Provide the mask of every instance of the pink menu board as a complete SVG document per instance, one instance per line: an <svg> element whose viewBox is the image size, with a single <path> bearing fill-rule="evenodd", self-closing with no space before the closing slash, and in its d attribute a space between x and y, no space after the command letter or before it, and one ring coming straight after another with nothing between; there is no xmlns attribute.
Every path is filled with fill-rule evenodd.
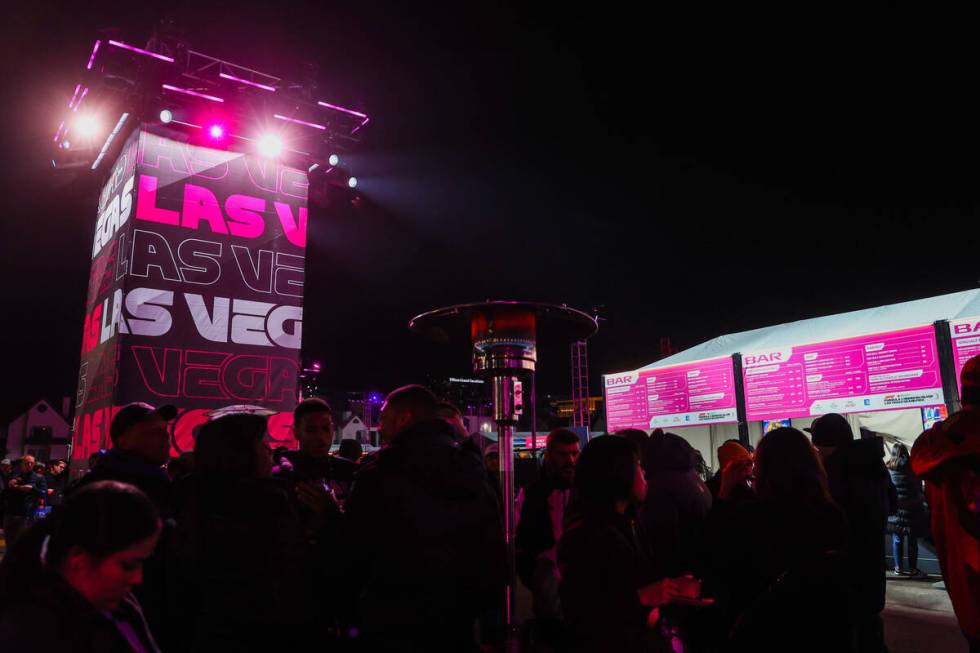
<svg viewBox="0 0 980 653"><path fill-rule="evenodd" d="M827 342L743 354L743 376L747 419L751 421L812 416L830 413L866 412L944 404L942 385L933 325Z"/></svg>
<svg viewBox="0 0 980 653"><path fill-rule="evenodd" d="M962 394L962 388L959 380L961 371L966 362L972 357L980 354L980 317L968 317L949 322L958 391Z"/></svg>
<svg viewBox="0 0 980 653"><path fill-rule="evenodd" d="M732 422L737 421L733 362L730 356L673 366L604 375L604 389L608 431L613 432L626 428L648 429Z"/></svg>

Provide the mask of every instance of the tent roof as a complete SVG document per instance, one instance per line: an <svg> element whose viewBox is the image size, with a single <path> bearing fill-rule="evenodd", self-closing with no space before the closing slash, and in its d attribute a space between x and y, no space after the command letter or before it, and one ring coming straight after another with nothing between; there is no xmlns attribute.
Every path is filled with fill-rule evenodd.
<svg viewBox="0 0 980 653"><path fill-rule="evenodd" d="M814 318L720 336L641 368L650 369L747 352L842 339L856 336L903 329L930 324L938 320L952 320L964 317L980 316L980 288L965 291L833 315Z"/></svg>

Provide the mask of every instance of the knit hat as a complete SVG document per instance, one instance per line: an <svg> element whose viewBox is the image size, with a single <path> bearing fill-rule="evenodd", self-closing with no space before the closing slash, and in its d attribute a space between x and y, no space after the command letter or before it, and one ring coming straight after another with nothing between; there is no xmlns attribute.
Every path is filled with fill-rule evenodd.
<svg viewBox="0 0 980 653"><path fill-rule="evenodd" d="M728 441L719 447L717 453L720 468L723 469L731 462L752 461L752 456L745 447L738 442L734 441Z"/></svg>

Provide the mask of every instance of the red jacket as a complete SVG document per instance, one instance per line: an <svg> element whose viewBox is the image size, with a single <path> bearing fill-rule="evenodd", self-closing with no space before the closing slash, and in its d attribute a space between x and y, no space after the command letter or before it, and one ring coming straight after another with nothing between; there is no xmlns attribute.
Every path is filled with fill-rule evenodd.
<svg viewBox="0 0 980 653"><path fill-rule="evenodd" d="M943 577L961 628L968 637L980 640L980 504L980 409L967 407L920 435L910 452L913 473L925 479L928 500L932 513L931 525Z"/></svg>

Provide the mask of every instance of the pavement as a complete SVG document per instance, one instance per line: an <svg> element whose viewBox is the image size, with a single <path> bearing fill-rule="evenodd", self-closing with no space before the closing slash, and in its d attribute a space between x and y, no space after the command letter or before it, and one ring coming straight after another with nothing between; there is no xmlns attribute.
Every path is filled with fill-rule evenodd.
<svg viewBox="0 0 980 653"><path fill-rule="evenodd" d="M917 578L897 577L889 572L886 587L886 607L882 614L884 620L886 644L890 653L968 653L968 648L957 622L947 593L942 585L940 576L931 576Z"/></svg>

